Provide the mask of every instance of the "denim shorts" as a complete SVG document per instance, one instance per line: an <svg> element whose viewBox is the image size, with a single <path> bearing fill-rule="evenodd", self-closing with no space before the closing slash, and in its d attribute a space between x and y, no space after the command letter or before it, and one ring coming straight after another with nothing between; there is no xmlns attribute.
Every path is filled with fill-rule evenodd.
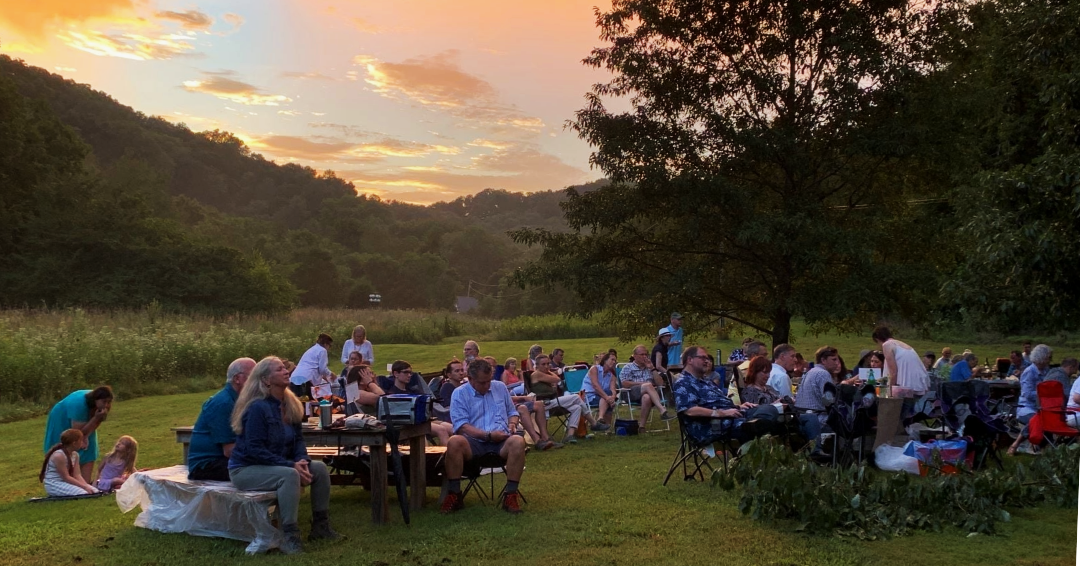
<svg viewBox="0 0 1080 566"><path fill-rule="evenodd" d="M472 453L472 459L491 454L498 456L506 440L499 442L490 442L469 436L465 436L468 442Z"/></svg>

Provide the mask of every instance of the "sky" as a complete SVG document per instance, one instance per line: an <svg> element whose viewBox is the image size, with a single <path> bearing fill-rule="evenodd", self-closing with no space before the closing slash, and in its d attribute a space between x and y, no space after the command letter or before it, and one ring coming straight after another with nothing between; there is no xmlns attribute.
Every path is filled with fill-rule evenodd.
<svg viewBox="0 0 1080 566"><path fill-rule="evenodd" d="M279 163L295 162L321 170L332 169L362 192L418 204L449 200L489 188L526 192L559 189L603 176L588 164L590 148L565 126L593 84L608 80L607 72L584 66L580 61L600 45L593 7L610 8L609 0L0 0L0 52L88 85L141 112L185 124L194 131L221 129L233 132L254 150Z"/></svg>

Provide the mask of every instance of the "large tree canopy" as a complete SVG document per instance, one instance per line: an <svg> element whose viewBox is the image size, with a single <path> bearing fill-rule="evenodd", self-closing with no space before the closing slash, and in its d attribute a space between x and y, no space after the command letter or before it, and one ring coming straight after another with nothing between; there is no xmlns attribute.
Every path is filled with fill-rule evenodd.
<svg viewBox="0 0 1080 566"><path fill-rule="evenodd" d="M955 206L962 217L960 234L969 245L956 277L945 288L978 324L987 324L1004 331L1076 329L1080 308L1080 98L1080 2L1029 2L1018 0L999 0L974 4L969 11L971 25L962 36L950 73L962 90L958 96L980 110L976 126L981 174L959 181Z"/></svg>
<svg viewBox="0 0 1080 566"><path fill-rule="evenodd" d="M935 232L926 198L934 195L930 166L915 153L921 139L933 134L933 126L910 111L907 94L929 66L923 39L936 13L916 10L908 0L793 0L773 2L738 0L616 0L609 12L597 13L597 23L608 46L595 49L584 63L613 72L613 80L595 86L571 125L595 150L591 159L614 183L589 194L571 193L563 208L573 234L528 229L514 233L517 241L544 246L542 259L517 274L520 282L568 281L589 309L609 308L626 335L640 334L674 308L693 315L699 323L725 316L771 336L774 342L788 341L792 316L801 316L817 327L850 328L884 312L915 316L936 284L933 265L923 253ZM628 112L609 109L611 99L632 106Z"/></svg>

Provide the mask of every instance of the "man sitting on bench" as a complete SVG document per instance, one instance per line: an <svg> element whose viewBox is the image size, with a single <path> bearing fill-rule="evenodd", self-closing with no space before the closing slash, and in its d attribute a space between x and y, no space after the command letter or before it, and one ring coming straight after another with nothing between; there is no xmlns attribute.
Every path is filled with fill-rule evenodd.
<svg viewBox="0 0 1080 566"><path fill-rule="evenodd" d="M507 388L503 383L492 380L493 367L485 360L473 360L467 367L469 382L456 389L452 395L450 411L455 433L449 440L445 457L445 473L448 484L448 492L439 511L445 514L454 512L463 508L460 482L465 462L474 458L494 454L506 462L506 472L507 480L502 509L513 514L522 513L519 502L518 486L524 468L526 444L523 438L512 433L517 427L519 416Z"/></svg>
<svg viewBox="0 0 1080 566"><path fill-rule="evenodd" d="M240 358L233 361L227 369L227 380L224 388L205 402L193 428L187 460L188 472L188 480L198 480L231 481L228 470L228 464L235 442L235 434L232 429L230 420L237 398L256 363L252 358Z"/></svg>

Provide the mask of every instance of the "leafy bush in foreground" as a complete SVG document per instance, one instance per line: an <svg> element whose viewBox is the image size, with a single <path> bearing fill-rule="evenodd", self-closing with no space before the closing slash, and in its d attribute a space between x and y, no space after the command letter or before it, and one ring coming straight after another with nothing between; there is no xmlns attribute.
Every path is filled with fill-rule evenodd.
<svg viewBox="0 0 1080 566"><path fill-rule="evenodd" d="M738 509L756 519L789 519L799 522L798 531L856 537L869 540L907 535L912 530L939 530L948 524L973 533L995 534L997 523L1011 520L1007 507L1023 507L1044 504L1071 506L1077 501L1080 445L1047 450L1029 463L1017 463L1006 470L990 469L953 475L944 475L932 470L926 478L900 473L886 474L869 470L864 466L839 469L823 467L771 440L761 440L749 444L727 473L718 469L713 476L713 484L727 490L742 489Z"/></svg>

